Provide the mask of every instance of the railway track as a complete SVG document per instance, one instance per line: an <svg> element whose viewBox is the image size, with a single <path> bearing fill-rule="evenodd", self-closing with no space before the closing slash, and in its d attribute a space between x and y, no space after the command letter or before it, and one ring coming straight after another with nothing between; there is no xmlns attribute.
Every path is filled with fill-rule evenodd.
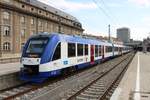
<svg viewBox="0 0 150 100"><path fill-rule="evenodd" d="M0 99L5 99L6 100L20 95L30 91L31 88L33 88L33 86L29 84L22 84L18 86L16 86L14 87L9 89L3 90L3 93L1 90Z"/></svg>
<svg viewBox="0 0 150 100"><path fill-rule="evenodd" d="M116 65L111 69L103 74L96 78L91 82L82 88L78 90L70 92L68 96L67 94L68 97L64 98L64 100L109 100L113 92L118 85L126 70L128 65L132 59L134 55L131 56L130 55L128 59L125 59Z"/></svg>
<svg viewBox="0 0 150 100"><path fill-rule="evenodd" d="M39 99L39 100L42 98L48 99L50 95L51 99L52 98L51 100L70 99L72 99L72 97L76 99L77 98L75 97L80 98L80 95L73 96L77 91L82 90L82 88L87 86L88 83L90 83L95 80L94 78L98 77L100 74L101 76L109 70L113 68L113 66L114 66L128 57L131 54L127 54L121 57L116 58L111 61L109 61L95 67L84 70L85 71L78 72L72 75L66 76L68 77L63 78L53 81L52 80L47 83L40 85L27 84L22 86L16 87L5 91L1 91L0 94L0 99L8 100L11 99L21 100L25 100L34 99L32 100ZM99 82L94 85L95 86L99 85L104 87L105 85L101 79L100 84ZM47 94L49 94L48 96L44 96ZM56 94L56 93L60 93L61 94ZM83 94L85 93L80 93ZM72 94L69 94L70 93Z"/></svg>

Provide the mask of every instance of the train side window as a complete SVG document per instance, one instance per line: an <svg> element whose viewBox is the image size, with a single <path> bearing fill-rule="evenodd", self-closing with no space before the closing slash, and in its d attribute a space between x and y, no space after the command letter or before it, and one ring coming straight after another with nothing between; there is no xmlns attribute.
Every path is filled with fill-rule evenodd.
<svg viewBox="0 0 150 100"><path fill-rule="evenodd" d="M107 46L105 46L105 52L107 52Z"/></svg>
<svg viewBox="0 0 150 100"><path fill-rule="evenodd" d="M108 46L104 47L106 48L106 52L108 52Z"/></svg>
<svg viewBox="0 0 150 100"><path fill-rule="evenodd" d="M77 44L77 55L79 56L83 56L83 44Z"/></svg>
<svg viewBox="0 0 150 100"><path fill-rule="evenodd" d="M119 47L119 52L123 51L122 50L122 47Z"/></svg>
<svg viewBox="0 0 150 100"><path fill-rule="evenodd" d="M54 53L52 61L56 60L61 58L61 43L59 43L56 48Z"/></svg>
<svg viewBox="0 0 150 100"><path fill-rule="evenodd" d="M118 51L118 47L115 47L115 51Z"/></svg>
<svg viewBox="0 0 150 100"><path fill-rule="evenodd" d="M108 48L108 52L112 52L112 47L110 45Z"/></svg>
<svg viewBox="0 0 150 100"><path fill-rule="evenodd" d="M99 44L99 56L101 56L101 46Z"/></svg>
<svg viewBox="0 0 150 100"><path fill-rule="evenodd" d="M88 44L85 44L85 55L88 55Z"/></svg>
<svg viewBox="0 0 150 100"><path fill-rule="evenodd" d="M75 43L68 43L68 57L75 57L76 55L76 48Z"/></svg>
<svg viewBox="0 0 150 100"><path fill-rule="evenodd" d="M95 57L98 57L98 45L95 45Z"/></svg>
<svg viewBox="0 0 150 100"><path fill-rule="evenodd" d="M106 52L112 52L112 47L110 46L106 46Z"/></svg>

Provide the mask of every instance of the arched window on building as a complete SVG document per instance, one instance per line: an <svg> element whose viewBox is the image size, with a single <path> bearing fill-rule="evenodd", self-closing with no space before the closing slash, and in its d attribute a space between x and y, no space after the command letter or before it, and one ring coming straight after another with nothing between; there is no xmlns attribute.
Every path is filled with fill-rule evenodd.
<svg viewBox="0 0 150 100"><path fill-rule="evenodd" d="M49 23L45 22L45 28L48 29L48 24Z"/></svg>
<svg viewBox="0 0 150 100"><path fill-rule="evenodd" d="M4 26L4 31L3 35L6 36L10 36L10 27L8 26Z"/></svg>
<svg viewBox="0 0 150 100"><path fill-rule="evenodd" d="M42 23L39 19L38 24L39 25L37 26L42 27Z"/></svg>
<svg viewBox="0 0 150 100"><path fill-rule="evenodd" d="M31 25L34 25L34 18L31 18Z"/></svg>
<svg viewBox="0 0 150 100"><path fill-rule="evenodd" d="M9 42L5 42L3 45L3 50L6 51L10 51L10 43Z"/></svg>
<svg viewBox="0 0 150 100"><path fill-rule="evenodd" d="M25 29L21 29L21 37L25 37Z"/></svg>
<svg viewBox="0 0 150 100"><path fill-rule="evenodd" d="M25 22L25 17L23 16L20 18L20 22L24 24Z"/></svg>
<svg viewBox="0 0 150 100"><path fill-rule="evenodd" d="M5 20L9 20L10 18L10 13L6 11L4 11L3 14L4 17L3 17Z"/></svg>

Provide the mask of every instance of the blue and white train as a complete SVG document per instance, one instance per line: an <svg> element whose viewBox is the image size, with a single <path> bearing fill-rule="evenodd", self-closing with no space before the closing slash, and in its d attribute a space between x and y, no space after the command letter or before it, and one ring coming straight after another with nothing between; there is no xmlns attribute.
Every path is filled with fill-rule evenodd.
<svg viewBox="0 0 150 100"><path fill-rule="evenodd" d="M21 62L20 79L22 80L34 82L42 82L50 77L52 77L68 72L66 71L76 70L100 63L103 60L129 52L131 48L126 46L114 44L106 42L101 41L96 39L85 38L77 36L68 35L55 33L49 34L44 32L39 34L35 36L30 37L25 45L22 53Z"/></svg>

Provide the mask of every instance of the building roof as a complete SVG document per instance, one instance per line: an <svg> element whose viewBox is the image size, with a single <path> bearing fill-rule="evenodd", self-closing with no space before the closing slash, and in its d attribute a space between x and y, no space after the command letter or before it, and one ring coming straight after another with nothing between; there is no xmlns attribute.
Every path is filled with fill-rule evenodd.
<svg viewBox="0 0 150 100"><path fill-rule="evenodd" d="M117 30L131 30L127 27L120 27L122 28L118 28Z"/></svg>
<svg viewBox="0 0 150 100"><path fill-rule="evenodd" d="M46 10L53 13L57 15L59 15L67 19L69 19L74 21L79 22L77 18L69 14L62 11L51 6L41 2L37 0L21 0L24 2L28 3L32 5L40 8L44 10Z"/></svg>

